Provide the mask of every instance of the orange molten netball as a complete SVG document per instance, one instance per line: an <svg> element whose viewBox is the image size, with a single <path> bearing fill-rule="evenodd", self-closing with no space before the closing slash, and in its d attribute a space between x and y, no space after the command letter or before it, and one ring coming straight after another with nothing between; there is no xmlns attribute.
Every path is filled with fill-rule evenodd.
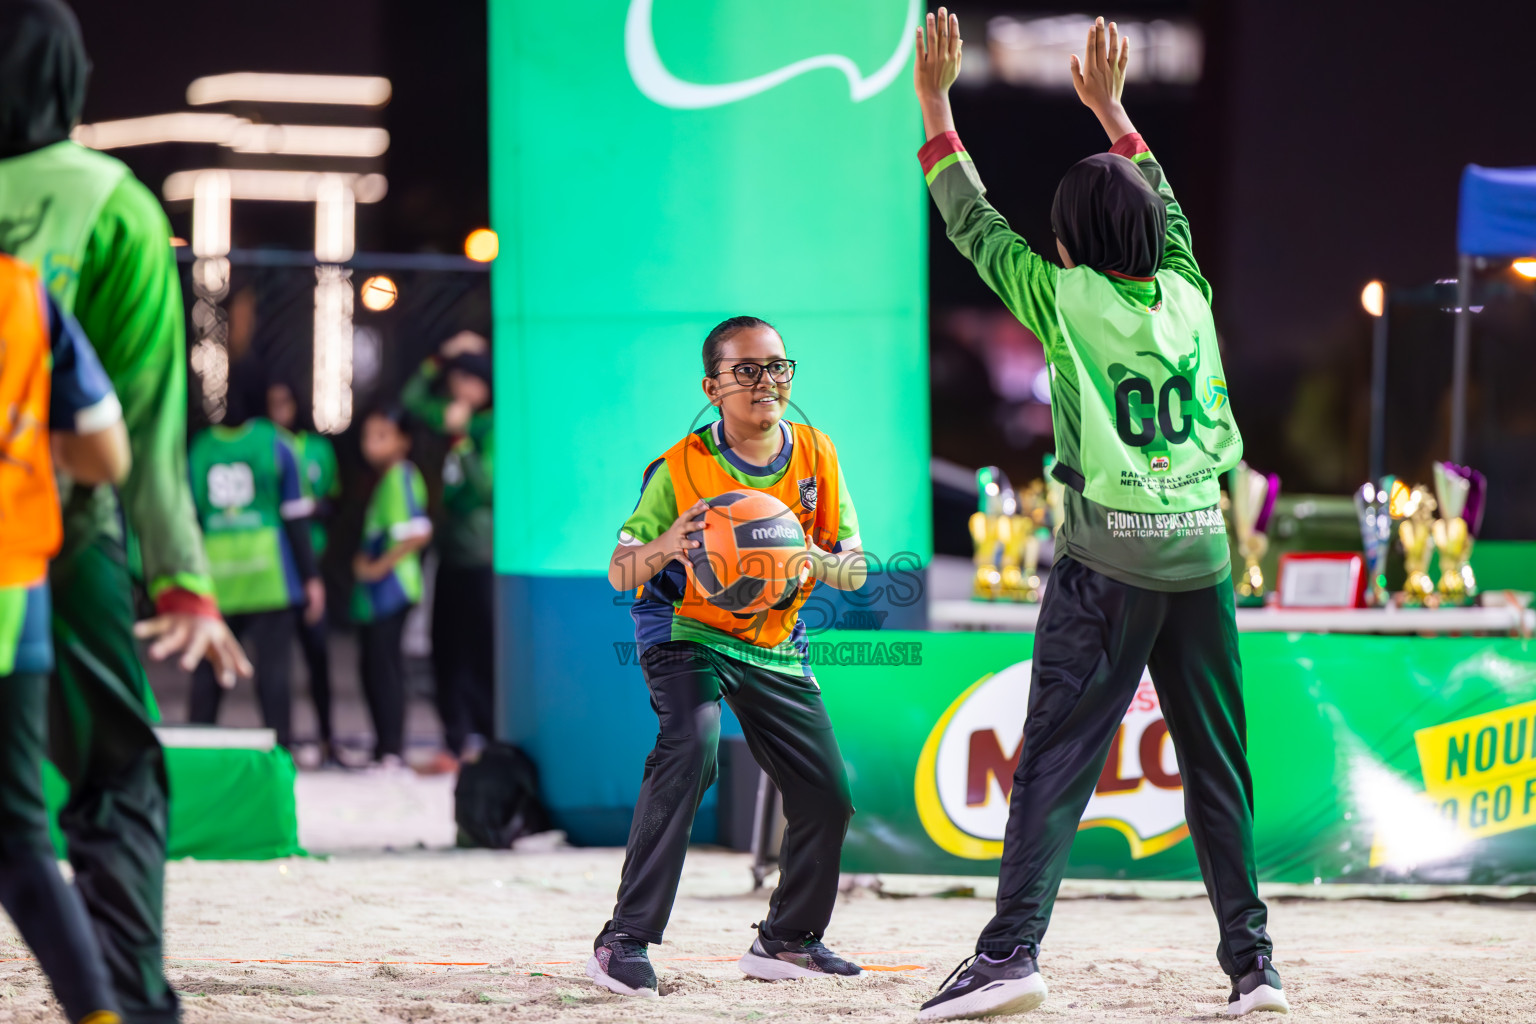
<svg viewBox="0 0 1536 1024"><path fill-rule="evenodd" d="M806 539L800 522L791 510L771 494L752 490L730 491L711 499L701 517L706 527L690 532L687 539L701 541L700 547L689 550L685 562L691 586L710 604L735 614L750 614L770 608L789 597L798 586L806 561Z"/></svg>

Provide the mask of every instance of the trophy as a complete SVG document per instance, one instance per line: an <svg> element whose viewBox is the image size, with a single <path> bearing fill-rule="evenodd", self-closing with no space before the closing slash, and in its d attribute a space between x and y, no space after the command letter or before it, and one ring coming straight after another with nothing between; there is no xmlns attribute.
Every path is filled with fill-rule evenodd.
<svg viewBox="0 0 1536 1024"><path fill-rule="evenodd" d="M1428 565L1434 551L1433 523L1436 501L1424 487L1420 486L1412 489L1400 503L1395 493L1391 502L1392 515L1400 520L1398 530L1403 549L1407 576L1403 594L1403 603L1408 606L1436 607L1439 601L1434 582L1428 574Z"/></svg>
<svg viewBox="0 0 1536 1024"><path fill-rule="evenodd" d="M1260 563L1268 545L1265 533L1278 494L1279 480L1275 474L1265 475L1253 470L1241 460L1230 474L1228 480L1231 518L1238 541L1238 551L1244 560L1244 569L1235 586L1237 605L1247 607L1255 607L1264 605L1265 584Z"/></svg>
<svg viewBox="0 0 1536 1024"><path fill-rule="evenodd" d="M1037 572L1040 544L1036 529L1044 485L1037 481L1023 493L1013 495L1013 510L999 519L999 534L1002 546L1001 569L1001 589L1003 596L1011 600L1036 604L1040 598L1040 580ZM1008 505L1005 495L1004 508Z"/></svg>
<svg viewBox="0 0 1536 1024"><path fill-rule="evenodd" d="M1449 605L1465 605L1473 603L1477 593L1476 582L1470 564L1470 554L1477 521L1480 517L1486 485L1485 478L1475 470L1446 462L1437 462L1433 464L1434 486L1441 517L1433 522L1433 540L1440 553L1441 576L1438 587L1441 603Z"/></svg>
<svg viewBox="0 0 1536 1024"><path fill-rule="evenodd" d="M977 470L978 509L970 519L969 526L973 541L975 572L973 583L973 600L996 600L1002 593L1002 578L997 566L998 547L1001 541L1004 493L1012 495L1006 476L998 467L990 466Z"/></svg>
<svg viewBox="0 0 1536 1024"><path fill-rule="evenodd" d="M1377 485L1367 481L1355 494L1355 504L1362 537L1366 576L1365 602L1369 607L1383 608L1391 601L1386 586L1386 562L1391 540L1391 516L1390 499L1395 478L1387 476Z"/></svg>

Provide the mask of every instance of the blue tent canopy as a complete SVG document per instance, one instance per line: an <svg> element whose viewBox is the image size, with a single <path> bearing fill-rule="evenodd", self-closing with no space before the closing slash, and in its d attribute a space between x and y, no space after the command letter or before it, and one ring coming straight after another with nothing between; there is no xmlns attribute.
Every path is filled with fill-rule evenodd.
<svg viewBox="0 0 1536 1024"><path fill-rule="evenodd" d="M1458 249L1463 255L1501 257L1536 256L1536 168L1487 168L1472 164L1465 168L1461 179L1458 233Z"/></svg>

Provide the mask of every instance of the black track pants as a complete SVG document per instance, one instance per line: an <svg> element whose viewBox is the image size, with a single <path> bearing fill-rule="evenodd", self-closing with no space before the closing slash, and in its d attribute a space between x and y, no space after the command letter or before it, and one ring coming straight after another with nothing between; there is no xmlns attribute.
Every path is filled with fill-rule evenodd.
<svg viewBox="0 0 1536 1024"><path fill-rule="evenodd" d="M70 1022L99 1010L117 1011L117 1002L92 925L78 894L62 877L51 842L41 778L41 765L45 755L48 712L48 676L42 673L0 675L0 902L37 958Z"/></svg>
<svg viewBox="0 0 1536 1024"><path fill-rule="evenodd" d="M466 737L473 734L488 740L495 739L494 702L494 572L490 566L459 566L441 563L436 571L431 628L432 654L438 712L444 728L446 746L456 754L463 752Z"/></svg>
<svg viewBox="0 0 1536 1024"><path fill-rule="evenodd" d="M275 731L278 744L287 749L291 744L292 662L296 620L293 609L284 608L277 610L229 615L226 619L232 631L238 636L253 662L255 670L255 686L264 724ZM201 724L215 724L224 691L217 681L212 665L205 658L194 671L188 720Z"/></svg>
<svg viewBox="0 0 1536 1024"><path fill-rule="evenodd" d="M824 934L838 894L840 852L853 809L845 767L816 682L748 664L695 642L675 641L651 647L640 660L660 727L655 747L645 762L644 776L632 823L612 927L647 942L661 942L676 894L695 813L706 790L715 780L721 697L727 700L740 722L750 751L780 791L787 824L780 856L781 873L764 926L776 937Z"/></svg>
<svg viewBox="0 0 1536 1024"><path fill-rule="evenodd" d="M165 978L162 955L164 862L166 858L168 790L163 751L151 725L152 700L134 637L130 579L120 541L101 535L56 559L50 570L56 667L50 688L49 756L70 785L70 797L59 816L76 885L93 925L127 1024L162 1024L179 1019L179 999Z"/></svg>
<svg viewBox="0 0 1536 1024"><path fill-rule="evenodd" d="M396 612L362 625L360 631L361 682L374 725L376 741L373 758L378 759L390 754L403 757L406 704L405 684L401 643L405 622L411 610L411 605Z"/></svg>
<svg viewBox="0 0 1536 1024"><path fill-rule="evenodd" d="M331 745L333 738L330 666L326 621L324 617L312 624L305 620L305 607L295 609L296 624L301 650L307 667L310 693L316 712L320 742Z"/></svg>
<svg viewBox="0 0 1536 1024"><path fill-rule="evenodd" d="M1186 819L1221 935L1216 956L1227 975L1244 974L1257 954L1271 955L1266 906L1258 896L1253 841L1253 791L1246 755L1246 730L1231 580L1209 588L1179 593L1152 591L1120 583L1064 557L1054 567L1038 623L1023 746L1013 783L995 916L980 935L977 951L1003 954L1022 944L1039 951L1077 827L1145 667L1150 671L1177 756L1185 794Z"/></svg>

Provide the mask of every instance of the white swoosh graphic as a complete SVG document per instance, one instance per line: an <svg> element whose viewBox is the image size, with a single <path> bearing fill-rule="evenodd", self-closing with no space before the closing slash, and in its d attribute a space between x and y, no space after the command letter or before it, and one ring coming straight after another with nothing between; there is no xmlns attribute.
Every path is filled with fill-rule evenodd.
<svg viewBox="0 0 1536 1024"><path fill-rule="evenodd" d="M920 0L909 0L907 17L896 50L890 59L870 76L865 78L852 60L842 54L828 54L809 57L767 73L741 81L717 84L701 84L685 81L672 75L663 64L655 43L652 22L653 0L631 0L625 24L625 52L628 68L635 83L643 94L660 105L678 109L699 109L737 102L777 86L795 77L817 69L830 68L841 71L848 80L851 100L859 103L879 93L891 84L913 51L920 10Z"/></svg>

